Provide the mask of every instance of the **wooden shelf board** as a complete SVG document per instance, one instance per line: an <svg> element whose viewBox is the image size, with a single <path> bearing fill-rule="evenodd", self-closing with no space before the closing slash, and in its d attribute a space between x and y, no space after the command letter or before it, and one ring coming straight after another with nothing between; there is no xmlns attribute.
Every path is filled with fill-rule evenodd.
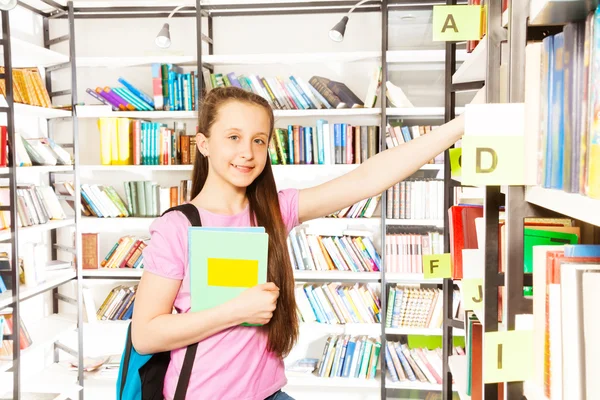
<svg viewBox="0 0 600 400"><path fill-rule="evenodd" d="M600 200L591 198L575 193L569 193L553 189L547 189L540 187L529 187L526 191L525 200L530 203L537 205L570 217L576 219L589 223L596 226L600 226Z"/></svg>
<svg viewBox="0 0 600 400"><path fill-rule="evenodd" d="M63 220L52 220L44 224L35 225L27 227L18 228L18 233L19 235L39 233L70 226L74 224L74 219L70 218ZM0 231L0 241L7 240L11 239L11 230L8 228Z"/></svg>
<svg viewBox="0 0 600 400"><path fill-rule="evenodd" d="M74 270L70 269L71 270L66 270L50 271L46 272L46 279L35 286L20 286L19 295L20 301L38 295L72 280L77 276ZM12 302L12 291L7 291L0 294L0 310L10 306Z"/></svg>

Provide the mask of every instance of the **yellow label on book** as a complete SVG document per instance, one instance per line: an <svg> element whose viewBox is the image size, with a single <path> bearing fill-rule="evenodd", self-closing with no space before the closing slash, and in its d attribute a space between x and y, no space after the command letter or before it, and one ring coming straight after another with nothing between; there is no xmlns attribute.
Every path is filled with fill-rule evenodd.
<svg viewBox="0 0 600 400"><path fill-rule="evenodd" d="M529 330L514 330L516 331L490 332L484 333L483 366L483 383L511 382L524 381L531 378L534 366L533 345L533 331Z"/></svg>
<svg viewBox="0 0 600 400"><path fill-rule="evenodd" d="M462 279L462 289L461 291L463 299L463 306L465 310L476 311L482 309L483 299L483 279L479 278L473 279Z"/></svg>
<svg viewBox="0 0 600 400"><path fill-rule="evenodd" d="M431 279L450 278L452 275L452 271L451 256L448 252L444 254L430 255L422 255L423 264L424 278L427 279Z"/></svg>
<svg viewBox="0 0 600 400"><path fill-rule="evenodd" d="M462 181L463 185L484 186L517 185L523 185L524 181L524 138L520 136L467 136L462 137L462 148L461 165Z"/></svg>
<svg viewBox="0 0 600 400"><path fill-rule="evenodd" d="M207 282L208 286L237 287L252 287L258 284L258 260L247 260L216 258L208 258L208 278Z"/></svg>
<svg viewBox="0 0 600 400"><path fill-rule="evenodd" d="M449 151L450 160L451 176L453 178L457 178L461 176L462 148L450 148Z"/></svg>
<svg viewBox="0 0 600 400"><path fill-rule="evenodd" d="M474 5L452 5L448 6L433 6L433 41L450 41L481 40L481 35L482 7Z"/></svg>

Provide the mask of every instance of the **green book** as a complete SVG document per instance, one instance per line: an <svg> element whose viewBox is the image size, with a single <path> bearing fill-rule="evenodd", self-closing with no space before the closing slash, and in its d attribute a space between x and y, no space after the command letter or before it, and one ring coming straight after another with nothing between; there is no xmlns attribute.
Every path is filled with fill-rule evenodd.
<svg viewBox="0 0 600 400"><path fill-rule="evenodd" d="M190 227L188 231L188 243L190 274L191 311L200 311L212 308L224 303L236 297L249 288L266 282L267 278L268 244L268 236L263 227L228 228Z"/></svg>

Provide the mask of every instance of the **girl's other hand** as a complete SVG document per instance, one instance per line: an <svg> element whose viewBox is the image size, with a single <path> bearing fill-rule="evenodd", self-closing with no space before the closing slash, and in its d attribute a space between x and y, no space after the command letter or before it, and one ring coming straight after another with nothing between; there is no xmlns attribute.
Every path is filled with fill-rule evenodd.
<svg viewBox="0 0 600 400"><path fill-rule="evenodd" d="M279 289L272 281L264 284L260 284L248 289L234 299L231 300L233 309L237 319L242 323L265 325L269 322L273 315L279 295Z"/></svg>

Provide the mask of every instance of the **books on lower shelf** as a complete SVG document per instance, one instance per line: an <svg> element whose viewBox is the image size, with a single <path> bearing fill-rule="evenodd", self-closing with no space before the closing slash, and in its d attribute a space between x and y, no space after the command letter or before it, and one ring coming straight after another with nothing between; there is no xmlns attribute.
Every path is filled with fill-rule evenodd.
<svg viewBox="0 0 600 400"><path fill-rule="evenodd" d="M320 360L316 369L316 373L319 377L332 378L336 377L366 379L374 379L376 375L379 362L379 355L381 348L381 344L380 339L366 336L334 335L328 337Z"/></svg>
<svg viewBox="0 0 600 400"><path fill-rule="evenodd" d="M438 126L408 126L398 125L396 121L387 125L385 135L386 147L389 149L408 142L426 134ZM439 164L444 164L444 154L443 152L428 162L430 163Z"/></svg>
<svg viewBox="0 0 600 400"><path fill-rule="evenodd" d="M391 328L407 327L410 328L425 328L434 329L442 327L443 317L443 290L436 288L422 288L411 286L394 285L389 287L386 320L386 327ZM453 316L457 315L458 310L460 303L460 296L458 291L454 291Z"/></svg>
<svg viewBox="0 0 600 400"><path fill-rule="evenodd" d="M386 272L410 273L423 274L422 255L440 254L443 253L444 243L444 235L439 232L426 232L428 233L406 234L390 234L386 235L385 248L386 257L388 261L386 265Z"/></svg>
<svg viewBox="0 0 600 400"><path fill-rule="evenodd" d="M145 237L129 235L121 237L111 248L100 262L98 250L99 246L98 233L83 233L82 236L83 269L114 268L133 268L140 269L144 266L142 252L149 242L149 237Z"/></svg>
<svg viewBox="0 0 600 400"><path fill-rule="evenodd" d="M379 144L379 126L360 126L343 123L330 123L326 120L318 119L315 127L311 126L289 125L285 128L276 128L272 139L269 144L269 152L271 163L276 165L299 164L357 164L361 163L378 152Z"/></svg>
<svg viewBox="0 0 600 400"><path fill-rule="evenodd" d="M409 348L408 344L399 342L386 341L385 357L387 369L389 376L393 382L404 382L408 381L429 383L442 385L442 348L437 348L433 350L425 348ZM456 354L464 354L464 349L457 347L452 350Z"/></svg>
<svg viewBox="0 0 600 400"><path fill-rule="evenodd" d="M363 323L380 323L380 306L379 293L369 285L363 284L350 284L330 283L328 284L312 284L296 285L295 289L298 314L302 322L316 322L328 324Z"/></svg>
<svg viewBox="0 0 600 400"><path fill-rule="evenodd" d="M371 218L380 202L381 195L377 195L377 196L365 199L353 205L337 211L329 215L328 217L337 218Z"/></svg>
<svg viewBox="0 0 600 400"><path fill-rule="evenodd" d="M436 220L443 219L444 183L443 179L413 179L399 182L387 189L386 218L401 219L423 220L427 219Z"/></svg>
<svg viewBox="0 0 600 400"><path fill-rule="evenodd" d="M300 225L290 232L287 241L293 268L297 270L318 270L325 271L332 270L362 272L380 271L381 260L370 238L366 236L343 235L335 236L327 236L307 234L304 226Z"/></svg>
<svg viewBox="0 0 600 400"><path fill-rule="evenodd" d="M18 133L15 133L16 139L15 150L16 154L16 165L20 167L35 166L73 165L73 161L72 156L52 139L44 137L40 138L25 138ZM0 126L0 167L6 167L8 164L8 140L6 126Z"/></svg>
<svg viewBox="0 0 600 400"><path fill-rule="evenodd" d="M132 286L122 285L114 287L107 296L100 307L97 310L95 314L95 320L126 320L131 319L133 311L135 296L137 288L137 284ZM93 302L92 296L85 296L84 302L86 302L86 312L89 310L87 317L89 323L94 321L93 315L90 315L91 310L95 310L95 305Z"/></svg>
<svg viewBox="0 0 600 400"><path fill-rule="evenodd" d="M17 184L17 200L18 226L23 227L44 224L51 220L62 220L66 219L66 214L62 208L54 190L48 186L38 186L31 184ZM10 206L10 188L3 185L0 189L0 205L5 206ZM11 225L10 215L10 211L0 211L0 229L9 229Z"/></svg>
<svg viewBox="0 0 600 400"><path fill-rule="evenodd" d="M0 314L3 318L3 322L0 326L2 329L0 332L0 340L2 344L0 347L0 359L12 359L13 351L13 337L8 335L12 335L14 320L12 313L3 313ZM32 340L28 330L21 317L20 325L19 346L21 350L28 348L32 344Z"/></svg>

